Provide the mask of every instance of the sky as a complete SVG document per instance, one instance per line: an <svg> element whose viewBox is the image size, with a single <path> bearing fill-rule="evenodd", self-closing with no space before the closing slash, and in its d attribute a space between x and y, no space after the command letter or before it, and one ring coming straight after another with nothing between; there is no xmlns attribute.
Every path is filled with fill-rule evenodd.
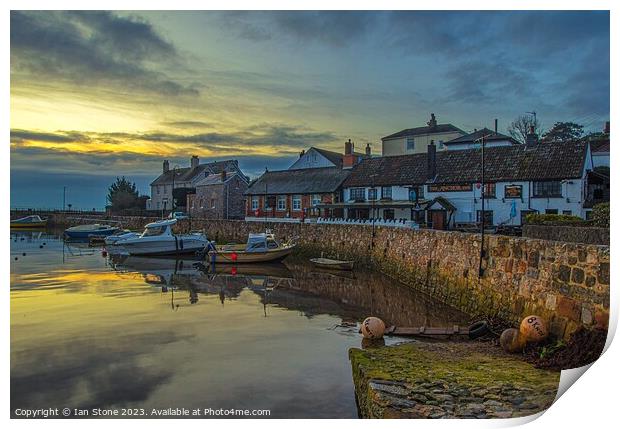
<svg viewBox="0 0 620 429"><path fill-rule="evenodd" d="M72 11L12 11L10 32L11 64L11 207L61 207L64 186L68 203L83 209L104 208L107 186L119 175L135 181L142 193L149 194L149 184L161 171L164 158L173 166L188 167L191 155L198 155L202 162L236 158L245 173L254 178L266 169L286 169L303 149L315 146L342 152L345 141L351 137L359 151L370 142L374 154L380 154L380 138L403 129L425 125L433 111L439 123L451 123L466 131L489 126L498 118L501 133L515 117L534 110L545 129L560 121L572 121L598 132L609 118L610 92L610 37L608 12L516 11L299 12L187 11L148 12Z"/></svg>

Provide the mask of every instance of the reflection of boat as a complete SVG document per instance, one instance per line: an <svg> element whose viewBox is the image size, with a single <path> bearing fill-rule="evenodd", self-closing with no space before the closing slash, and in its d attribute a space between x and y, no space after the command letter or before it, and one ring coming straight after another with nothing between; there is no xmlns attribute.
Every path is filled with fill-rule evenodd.
<svg viewBox="0 0 620 429"><path fill-rule="evenodd" d="M353 269L354 261L345 261L326 258L320 257L322 258L313 258L309 260L317 267L322 268L340 270L347 270L349 271Z"/></svg>
<svg viewBox="0 0 620 429"><path fill-rule="evenodd" d="M208 254L210 262L223 263L251 263L275 261L283 259L291 253L295 248L295 244L289 242L282 244L276 240L274 234L268 232L266 233L249 233L247 244L231 244L220 246L216 246L214 250L210 250Z"/></svg>
<svg viewBox="0 0 620 429"><path fill-rule="evenodd" d="M108 249L114 252L118 251L124 252L130 255L164 255L187 254L193 254L204 249L209 243L206 237L202 233L179 234L173 234L172 227L177 221L176 219L169 219L147 224L143 233L136 237L129 237L115 242Z"/></svg>
<svg viewBox="0 0 620 429"><path fill-rule="evenodd" d="M10 228L44 228L47 224L47 219L43 219L38 215L31 215L18 219L10 221Z"/></svg>
<svg viewBox="0 0 620 429"><path fill-rule="evenodd" d="M90 224L86 225L81 225L68 228L64 232L65 236L71 239L88 239L92 236L106 236L111 235L117 232L119 228L114 226L103 224Z"/></svg>
<svg viewBox="0 0 620 429"><path fill-rule="evenodd" d="M289 269L284 264L277 262L268 263L261 264L238 264L234 265L228 264L216 264L213 268L209 268L209 272L217 275L248 276L265 276L281 278L292 279L293 275Z"/></svg>

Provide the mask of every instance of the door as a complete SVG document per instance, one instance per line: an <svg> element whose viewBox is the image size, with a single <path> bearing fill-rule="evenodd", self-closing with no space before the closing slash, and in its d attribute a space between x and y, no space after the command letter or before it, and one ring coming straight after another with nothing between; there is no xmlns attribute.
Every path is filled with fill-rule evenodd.
<svg viewBox="0 0 620 429"><path fill-rule="evenodd" d="M432 210L431 213L431 217L432 229L443 230L447 229L446 228L446 211L442 210Z"/></svg>

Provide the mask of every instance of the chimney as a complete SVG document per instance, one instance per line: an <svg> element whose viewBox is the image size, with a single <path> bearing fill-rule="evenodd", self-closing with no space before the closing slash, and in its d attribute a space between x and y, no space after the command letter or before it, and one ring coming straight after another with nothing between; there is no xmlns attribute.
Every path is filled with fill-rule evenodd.
<svg viewBox="0 0 620 429"><path fill-rule="evenodd" d="M610 134L610 121L606 121L605 124L603 131L604 134Z"/></svg>
<svg viewBox="0 0 620 429"><path fill-rule="evenodd" d="M190 161L190 166L191 168L195 168L198 167L199 163L199 159L198 156L194 155L193 155Z"/></svg>
<svg viewBox="0 0 620 429"><path fill-rule="evenodd" d="M435 129L437 126L437 122L434 113L431 113L431 117L428 123L427 124L431 129Z"/></svg>
<svg viewBox="0 0 620 429"><path fill-rule="evenodd" d="M345 147L344 154L347 155L351 155L353 152L353 144L351 141L351 139L349 139L349 140L345 142Z"/></svg>
<svg viewBox="0 0 620 429"><path fill-rule="evenodd" d="M371 157L371 147L369 143L367 143L367 145L365 149L365 153L367 157Z"/></svg>
<svg viewBox="0 0 620 429"><path fill-rule="evenodd" d="M299 155L300 158L304 156L305 154L305 150L301 150L300 154Z"/></svg>
<svg viewBox="0 0 620 429"><path fill-rule="evenodd" d="M163 163L163 173L165 173L169 171L170 170L169 166L169 162L168 160L164 160Z"/></svg>
<svg viewBox="0 0 620 429"><path fill-rule="evenodd" d="M498 121L497 117L494 121L494 133L497 134L498 132Z"/></svg>
<svg viewBox="0 0 620 429"><path fill-rule="evenodd" d="M430 180L434 179L436 175L436 147L432 139L427 148L427 179Z"/></svg>
<svg viewBox="0 0 620 429"><path fill-rule="evenodd" d="M529 132L526 137L526 145L529 146L534 146L538 144L538 136L535 132L534 126L530 126L530 128Z"/></svg>
<svg viewBox="0 0 620 429"><path fill-rule="evenodd" d="M225 169L223 169L221 173L221 181L224 182L226 181L227 177L227 173Z"/></svg>

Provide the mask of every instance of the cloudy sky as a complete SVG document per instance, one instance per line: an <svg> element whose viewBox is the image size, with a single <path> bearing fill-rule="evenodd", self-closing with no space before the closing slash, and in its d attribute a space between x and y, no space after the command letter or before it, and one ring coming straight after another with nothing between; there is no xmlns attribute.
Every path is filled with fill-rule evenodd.
<svg viewBox="0 0 620 429"><path fill-rule="evenodd" d="M441 123L451 123L467 131L491 125L496 117L502 132L515 116L534 110L546 128L556 121L575 121L597 131L609 117L609 13L603 12L107 12L11 12L11 206L60 207L63 187L67 187L68 202L79 208L104 207L106 187L117 174L135 180L143 193L160 171L162 159L171 159L171 165L187 166L192 153L204 160L238 159L243 170L253 178L266 168L287 169L301 149L316 146L341 151L345 139L352 138L360 148L370 142L375 152L380 152L380 137L410 127L425 125L432 111Z"/></svg>

